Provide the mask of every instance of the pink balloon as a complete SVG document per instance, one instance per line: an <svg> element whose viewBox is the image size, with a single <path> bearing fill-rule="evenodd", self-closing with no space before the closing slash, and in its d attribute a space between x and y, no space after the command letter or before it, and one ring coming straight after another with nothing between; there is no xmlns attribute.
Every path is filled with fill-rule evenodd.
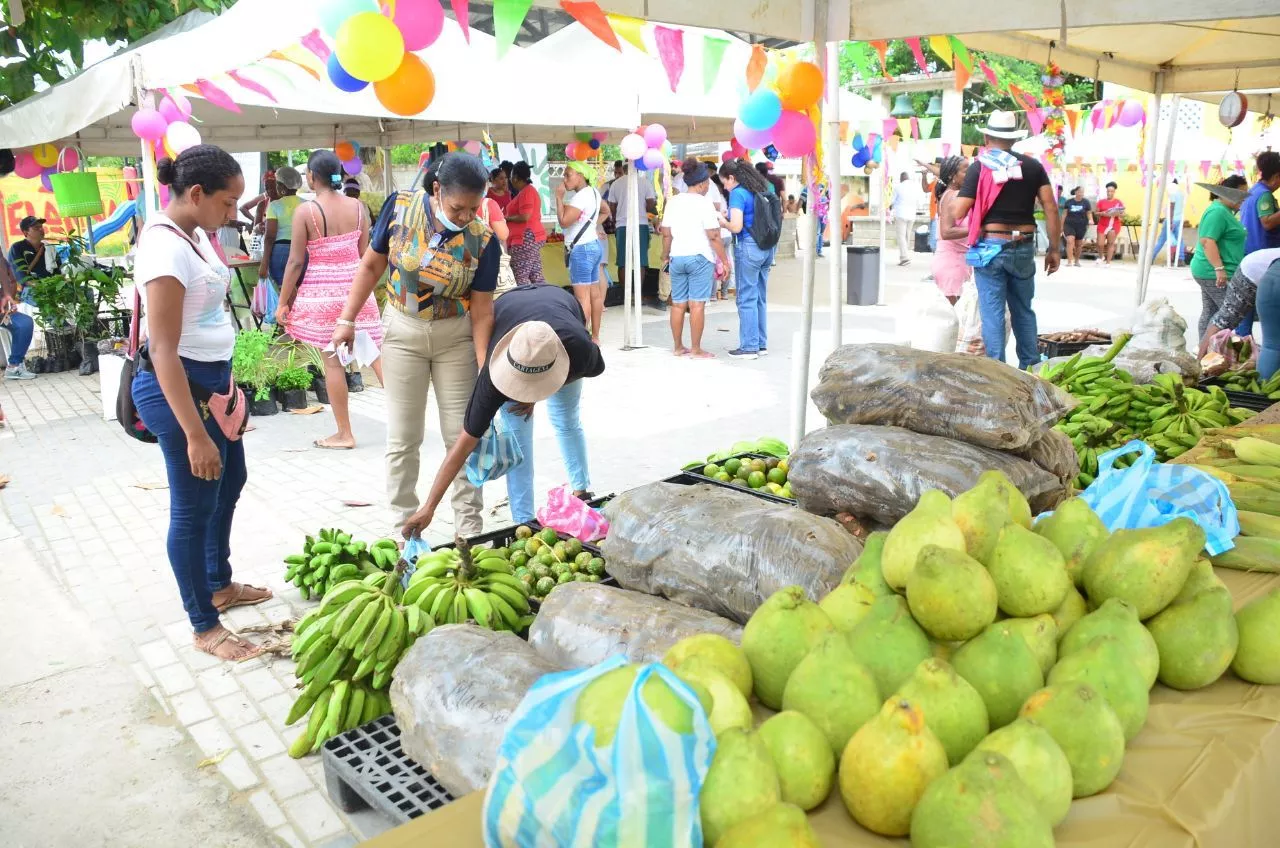
<svg viewBox="0 0 1280 848"><path fill-rule="evenodd" d="M406 50L415 51L428 47L436 41L441 33L445 17L439 0L397 0L394 15L390 11L389 4L382 4L382 14L391 18L403 36Z"/></svg>
<svg viewBox="0 0 1280 848"><path fill-rule="evenodd" d="M739 157L739 154L734 150L729 150L722 153L722 162L728 162L733 160Z"/></svg>
<svg viewBox="0 0 1280 848"><path fill-rule="evenodd" d="M605 131L597 131L592 133L592 138L597 141L603 144L608 138L608 133Z"/></svg>
<svg viewBox="0 0 1280 848"><path fill-rule="evenodd" d="M643 136L647 146L650 148L660 148L667 139L667 132L664 126L655 122L644 129Z"/></svg>
<svg viewBox="0 0 1280 848"><path fill-rule="evenodd" d="M801 157L813 151L816 144L816 131L812 122L805 114L790 110L784 110L778 122L773 129L773 144L782 157Z"/></svg>
<svg viewBox="0 0 1280 848"><path fill-rule="evenodd" d="M641 158L645 155L647 148L644 138L640 135L635 133L630 133L623 138L620 144L620 151L625 158L633 161Z"/></svg>
<svg viewBox="0 0 1280 848"><path fill-rule="evenodd" d="M1145 116L1145 110L1141 102L1134 100L1126 100L1120 111L1117 121L1119 125L1128 127L1140 124Z"/></svg>
<svg viewBox="0 0 1280 848"><path fill-rule="evenodd" d="M16 154L14 172L19 177L25 179L32 179L41 176L43 168L36 162L29 151L23 151Z"/></svg>
<svg viewBox="0 0 1280 848"><path fill-rule="evenodd" d="M775 128L763 130L754 130L747 127L739 119L735 119L734 128L734 138L746 149L761 149L773 143Z"/></svg>
<svg viewBox="0 0 1280 848"><path fill-rule="evenodd" d="M481 142L474 140L466 142L463 146L463 150L469 154L478 156L480 154L482 147Z"/></svg>
<svg viewBox="0 0 1280 848"><path fill-rule="evenodd" d="M163 137L166 128L169 122L160 112L154 109L146 108L137 111L131 118L131 127L134 133L140 138L151 141L156 141ZM171 105L170 109L177 109Z"/></svg>
<svg viewBox="0 0 1280 848"><path fill-rule="evenodd" d="M643 156L643 161L647 169L652 170L656 170L661 168L665 160L661 152L657 150L651 149L645 152Z"/></svg>
<svg viewBox="0 0 1280 848"><path fill-rule="evenodd" d="M78 152L73 148L64 148L60 161L60 167L62 171L72 171L78 169L80 164L80 158Z"/></svg>
<svg viewBox="0 0 1280 848"><path fill-rule="evenodd" d="M188 99L181 92L171 90L161 98L158 108L159 113L163 116L167 124L188 120L192 114L192 107Z"/></svg>

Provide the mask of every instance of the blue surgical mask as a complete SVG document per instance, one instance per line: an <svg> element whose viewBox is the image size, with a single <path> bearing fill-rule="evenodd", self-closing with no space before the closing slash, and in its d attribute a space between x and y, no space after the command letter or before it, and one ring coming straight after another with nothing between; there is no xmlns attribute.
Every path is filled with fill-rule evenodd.
<svg viewBox="0 0 1280 848"><path fill-rule="evenodd" d="M456 232L462 231L464 227L455 223L444 213L442 205L437 200L435 203L435 211L438 219L447 231Z"/></svg>

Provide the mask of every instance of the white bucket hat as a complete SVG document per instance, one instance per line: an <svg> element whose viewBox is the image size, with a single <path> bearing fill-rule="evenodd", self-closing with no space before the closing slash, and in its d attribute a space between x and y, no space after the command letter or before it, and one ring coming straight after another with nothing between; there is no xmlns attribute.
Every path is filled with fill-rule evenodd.
<svg viewBox="0 0 1280 848"><path fill-rule="evenodd" d="M546 399L564 386L569 370L569 359L567 351L553 328L543 321L527 321L516 326L497 343L488 362L491 380L496 389L508 398L521 403L535 403Z"/></svg>
<svg viewBox="0 0 1280 848"><path fill-rule="evenodd" d="M983 134L990 137L1006 139L1023 139L1027 134L1026 130L1017 129L1017 116L1012 112L1006 111L994 111L989 116L987 125L982 129Z"/></svg>

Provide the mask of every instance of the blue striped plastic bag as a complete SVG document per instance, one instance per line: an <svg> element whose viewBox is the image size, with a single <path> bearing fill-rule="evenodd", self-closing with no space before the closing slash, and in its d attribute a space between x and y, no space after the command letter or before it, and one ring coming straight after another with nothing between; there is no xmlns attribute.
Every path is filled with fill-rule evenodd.
<svg viewBox="0 0 1280 848"><path fill-rule="evenodd" d="M1078 497L1093 509L1110 531L1160 526L1179 517L1187 517L1199 524L1206 534L1205 551L1212 556L1234 548L1233 540L1240 530L1236 508L1224 483L1204 472L1186 465L1155 463L1155 451L1143 441L1134 440L1099 457L1099 473L1095 481ZM1113 467L1118 457L1139 451L1140 457L1127 469Z"/></svg>
<svg viewBox="0 0 1280 848"><path fill-rule="evenodd" d="M469 482L476 487L481 487L487 482L499 479L524 461L523 451L514 433L505 426L499 423L501 416L497 416L465 462L465 470Z"/></svg>
<svg viewBox="0 0 1280 848"><path fill-rule="evenodd" d="M642 666L627 697L612 746L596 748L593 727L573 722L577 697L592 680L627 663L617 655L592 667L546 675L531 688L509 722L487 792L482 819L487 848L702 848L698 797L715 749L714 736L696 695L667 668L656 663ZM655 675L665 681L683 702L693 708L694 724L691 734L678 734L654 715L640 695L644 682Z"/></svg>

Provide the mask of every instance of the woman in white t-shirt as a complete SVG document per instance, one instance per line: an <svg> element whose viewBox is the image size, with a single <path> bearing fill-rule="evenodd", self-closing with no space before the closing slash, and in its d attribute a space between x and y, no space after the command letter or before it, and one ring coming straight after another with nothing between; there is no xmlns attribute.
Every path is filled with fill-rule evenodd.
<svg viewBox="0 0 1280 848"><path fill-rule="evenodd" d="M169 187L171 199L164 213L149 216L139 241L134 270L135 284L141 287L147 330L146 356L139 359L139 370L131 386L138 417L158 440L166 465L170 495L170 518L167 540L168 556L193 630L195 648L224 660L241 661L260 654L262 648L239 638L220 624L219 614L233 606L258 604L272 597L269 590L232 581L229 541L234 510L247 477L243 441L227 439L205 405L195 403L193 385L213 393L226 393L231 383L231 361L236 335L225 307L230 272L218 256L205 231L214 230L236 215L236 201L245 189L240 167L228 153L212 145L199 145L157 163L158 182Z"/></svg>
<svg viewBox="0 0 1280 848"><path fill-rule="evenodd" d="M598 345L603 309L603 290L599 285L602 251L595 227L602 210L608 210L599 192L590 184L591 172L589 167L580 161L568 162L562 182L555 188L555 201L558 220L563 230L570 284L573 292L588 319L592 340ZM575 192L571 200L566 201L566 192Z"/></svg>
<svg viewBox="0 0 1280 848"><path fill-rule="evenodd" d="M721 235L721 218L707 194L711 175L707 165L691 157L683 163L682 169L686 192L668 197L661 225L663 241L662 263L670 268L671 288L670 324L674 343L674 355L710 360L714 355L701 349L706 302L712 300L716 281L724 278L728 272L728 264ZM686 309L690 312L691 349L683 346L683 328Z"/></svg>

